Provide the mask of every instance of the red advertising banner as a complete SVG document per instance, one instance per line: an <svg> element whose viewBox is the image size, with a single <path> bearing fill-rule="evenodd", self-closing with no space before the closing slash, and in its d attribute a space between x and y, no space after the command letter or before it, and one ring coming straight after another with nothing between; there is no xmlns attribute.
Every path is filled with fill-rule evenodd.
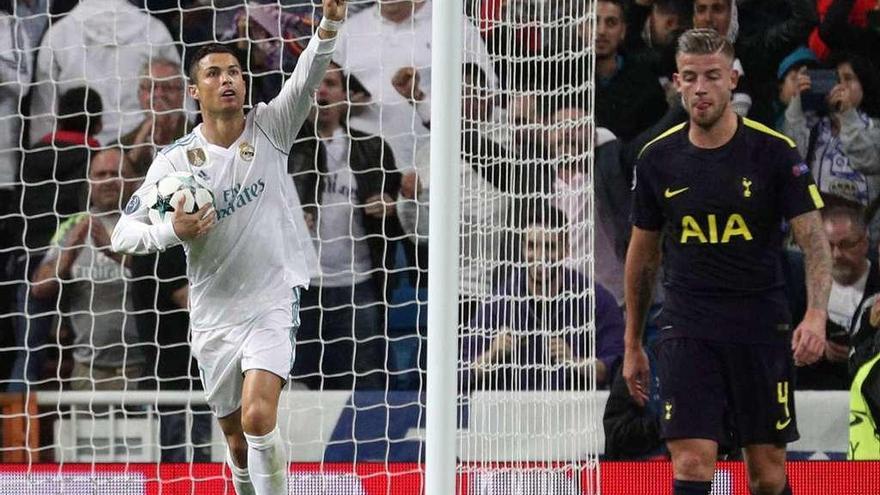
<svg viewBox="0 0 880 495"><path fill-rule="evenodd" d="M67 495L235 495L228 474L221 464L5 464L0 464L0 494L26 493L36 495L63 493ZM423 467L418 464L396 463L320 464L319 463L292 464L290 494L297 495L331 494L336 495L418 495L423 493ZM591 475L580 468L560 466L548 471L537 464L521 466L495 464L484 467L468 465L459 479L459 495L506 494L528 494L589 495L596 492ZM804 461L788 463L788 474L795 492L799 495L880 495L880 462ZM671 495L671 465L667 462L608 462L600 464L601 495ZM749 495L743 463L726 462L719 464L713 489L713 495Z"/></svg>

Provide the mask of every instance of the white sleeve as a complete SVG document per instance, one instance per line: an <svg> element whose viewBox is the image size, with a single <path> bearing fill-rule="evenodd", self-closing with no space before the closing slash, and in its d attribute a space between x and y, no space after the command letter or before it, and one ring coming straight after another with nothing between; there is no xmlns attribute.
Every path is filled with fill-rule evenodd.
<svg viewBox="0 0 880 495"><path fill-rule="evenodd" d="M56 92L61 90L57 88L55 80L57 76L53 71L53 65L57 67L57 60L54 60L53 50L50 44L53 33L47 32L37 53L34 81L34 85L31 90L30 119L30 141L32 145L37 143L46 134L53 131L55 121L53 117L56 100Z"/></svg>
<svg viewBox="0 0 880 495"><path fill-rule="evenodd" d="M111 236L112 248L114 252L137 255L147 254L158 251L163 251L182 242L177 236L170 222L154 225L150 223L148 216L149 207L142 199L148 188L154 187L158 180L174 170L172 164L163 154L159 154L150 166L143 184L133 195L116 225Z"/></svg>
<svg viewBox="0 0 880 495"><path fill-rule="evenodd" d="M0 53L0 93L4 93L3 98L12 100L18 103L18 99L27 93L27 87L31 81L33 68L31 59L32 55L28 36L11 16L4 16L2 20L2 32L0 32L0 46L5 47Z"/></svg>
<svg viewBox="0 0 880 495"><path fill-rule="evenodd" d="M336 37L321 40L316 33L311 39L307 48L303 51L291 76L285 83L278 95L269 102L255 117L255 123L260 130L265 133L276 147L286 153L290 149L301 126L307 117L313 98L313 92L323 78L327 66L331 60L336 41Z"/></svg>

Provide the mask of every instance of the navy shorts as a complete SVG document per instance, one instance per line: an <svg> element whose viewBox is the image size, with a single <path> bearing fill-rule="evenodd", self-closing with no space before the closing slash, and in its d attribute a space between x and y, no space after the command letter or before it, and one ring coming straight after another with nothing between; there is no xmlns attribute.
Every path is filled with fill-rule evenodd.
<svg viewBox="0 0 880 495"><path fill-rule="evenodd" d="M666 338L657 343L657 369L660 387L661 412L661 434L664 439L700 438L714 440L724 447L735 448L757 444L784 444L799 439L796 423L793 380L794 368L789 339L780 339L778 343L768 344L725 343L689 338Z"/></svg>

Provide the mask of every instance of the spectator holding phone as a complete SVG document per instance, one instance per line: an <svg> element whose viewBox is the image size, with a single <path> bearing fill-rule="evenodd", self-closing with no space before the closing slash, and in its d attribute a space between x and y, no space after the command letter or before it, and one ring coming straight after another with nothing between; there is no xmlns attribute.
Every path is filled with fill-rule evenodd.
<svg viewBox="0 0 880 495"><path fill-rule="evenodd" d="M880 291L880 274L868 257L869 248L863 210L860 206L828 195L826 205L822 212L823 223L832 254L832 285L828 306L827 336L823 356L817 363L797 369L798 389L848 389L850 384L848 365L851 348L851 337L857 328L859 310L868 296Z"/></svg>
<svg viewBox="0 0 880 495"><path fill-rule="evenodd" d="M880 194L880 108L880 78L872 64L864 57L854 54L838 54L833 57L838 83L832 87L825 98L827 114L814 125L808 125L803 105L804 96L810 89L812 82L807 73L800 75L799 93L791 98L785 113L784 133L796 140L800 154L804 157L822 194L832 194L858 203L872 211L876 210L876 205L871 207ZM876 245L880 235L880 222L872 221L869 227L869 238L871 245Z"/></svg>

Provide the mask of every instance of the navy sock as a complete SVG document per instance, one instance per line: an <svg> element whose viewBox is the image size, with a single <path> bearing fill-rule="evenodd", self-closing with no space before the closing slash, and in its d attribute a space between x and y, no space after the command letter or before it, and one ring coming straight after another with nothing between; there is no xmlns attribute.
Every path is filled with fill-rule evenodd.
<svg viewBox="0 0 880 495"><path fill-rule="evenodd" d="M674 480L673 485L673 495L709 495L711 490L712 482L710 481L696 481Z"/></svg>

